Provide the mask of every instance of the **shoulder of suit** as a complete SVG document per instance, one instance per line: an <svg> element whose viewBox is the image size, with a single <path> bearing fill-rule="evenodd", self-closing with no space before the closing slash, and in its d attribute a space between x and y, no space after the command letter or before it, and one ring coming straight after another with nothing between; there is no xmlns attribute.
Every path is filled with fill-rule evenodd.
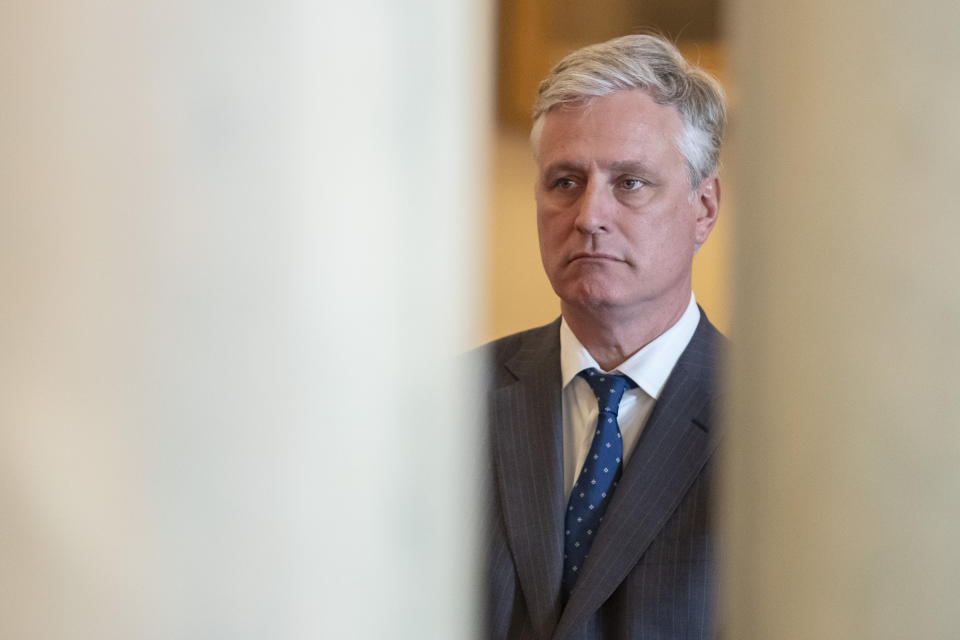
<svg viewBox="0 0 960 640"><path fill-rule="evenodd" d="M503 373L508 362L542 358L553 352L559 353L559 337L560 317L552 322L542 326L515 333L492 341L465 353L462 357L465 365L483 373L481 379L493 382L493 386L505 375L509 378L509 374Z"/></svg>
<svg viewBox="0 0 960 640"><path fill-rule="evenodd" d="M729 339L714 326L707 317L702 308L700 308L701 316L700 322L688 348L693 347L707 350L712 360L716 358L718 350L720 353L728 347Z"/></svg>
<svg viewBox="0 0 960 640"><path fill-rule="evenodd" d="M509 358L519 350L536 346L556 340L558 346L560 318L545 325L505 336L487 343L467 353L468 357L475 357L484 358L490 361L499 363Z"/></svg>

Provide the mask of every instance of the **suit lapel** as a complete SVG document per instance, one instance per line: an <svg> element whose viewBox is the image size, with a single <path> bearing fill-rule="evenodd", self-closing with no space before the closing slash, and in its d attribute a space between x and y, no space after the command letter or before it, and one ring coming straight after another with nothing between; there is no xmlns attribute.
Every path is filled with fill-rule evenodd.
<svg viewBox="0 0 960 640"><path fill-rule="evenodd" d="M712 434L711 406L717 332L703 315L697 331L675 367L656 404L628 463L590 553L590 557L559 622L555 638L560 638L589 619L611 595L635 566L679 504L716 447L716 434Z"/></svg>
<svg viewBox="0 0 960 640"><path fill-rule="evenodd" d="M492 445L507 536L531 620L538 637L548 637L552 632L560 613L559 587L562 573L563 471L562 459L561 378L559 358L559 320L540 331L528 335L515 354L504 364L510 375L492 393L491 403Z"/></svg>

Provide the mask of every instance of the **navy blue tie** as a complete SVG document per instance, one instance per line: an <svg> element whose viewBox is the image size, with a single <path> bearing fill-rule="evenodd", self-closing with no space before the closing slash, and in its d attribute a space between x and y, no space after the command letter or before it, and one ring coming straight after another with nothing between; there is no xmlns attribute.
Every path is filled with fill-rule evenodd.
<svg viewBox="0 0 960 640"><path fill-rule="evenodd" d="M623 453L622 440L617 419L620 401L625 390L637 386L628 376L607 374L590 367L578 374L588 382L597 398L599 411L598 420L593 440L582 469L572 490L565 519L565 547L562 592L565 602L568 598L588 556L591 545L621 474Z"/></svg>

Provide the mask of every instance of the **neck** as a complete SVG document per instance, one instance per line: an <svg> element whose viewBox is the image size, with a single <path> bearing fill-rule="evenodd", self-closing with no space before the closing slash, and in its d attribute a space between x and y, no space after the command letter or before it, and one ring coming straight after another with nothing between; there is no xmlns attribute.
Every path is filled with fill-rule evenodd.
<svg viewBox="0 0 960 640"><path fill-rule="evenodd" d="M612 370L674 325L684 313L691 298L688 291L682 303L676 302L669 305L658 304L655 308L627 312L606 308L585 307L561 301L561 310L564 318L573 333L599 365L606 371Z"/></svg>

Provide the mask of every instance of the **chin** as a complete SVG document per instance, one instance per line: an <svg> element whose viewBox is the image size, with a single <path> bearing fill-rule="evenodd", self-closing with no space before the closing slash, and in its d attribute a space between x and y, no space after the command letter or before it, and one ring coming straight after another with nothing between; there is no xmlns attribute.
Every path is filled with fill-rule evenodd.
<svg viewBox="0 0 960 640"><path fill-rule="evenodd" d="M621 301L621 297L607 287L600 287L579 286L572 287L565 291L557 291L558 295L565 303L575 305L583 308L596 309L602 309L614 307L619 305Z"/></svg>

